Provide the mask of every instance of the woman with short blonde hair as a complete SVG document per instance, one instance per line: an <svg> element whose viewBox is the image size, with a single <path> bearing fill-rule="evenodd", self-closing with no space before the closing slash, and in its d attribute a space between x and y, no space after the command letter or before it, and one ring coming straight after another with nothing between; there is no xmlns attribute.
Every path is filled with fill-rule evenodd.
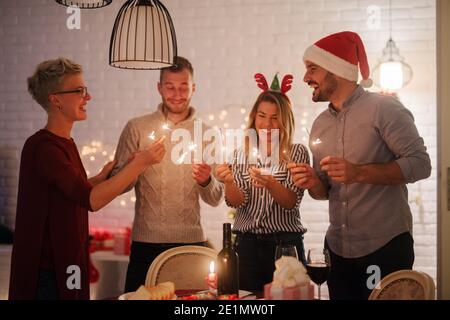
<svg viewBox="0 0 450 320"><path fill-rule="evenodd" d="M107 163L99 174L88 179L84 169L75 143L71 136L73 123L87 119L87 105L91 98L84 81L81 66L65 57L42 62L28 81L28 90L37 103L43 107L47 114L46 126L28 138L22 150L19 179L16 221L11 266L9 296L10 300L47 299L89 299L89 281L88 258L89 251L88 224L88 211L97 211L120 194L149 166L160 162L165 152L161 141L157 141L147 149L137 153L119 173L107 180L115 162Z"/></svg>

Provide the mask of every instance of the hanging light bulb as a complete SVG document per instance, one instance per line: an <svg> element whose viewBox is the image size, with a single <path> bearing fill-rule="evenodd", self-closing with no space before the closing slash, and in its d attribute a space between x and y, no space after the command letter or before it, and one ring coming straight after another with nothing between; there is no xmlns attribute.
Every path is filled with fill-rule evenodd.
<svg viewBox="0 0 450 320"><path fill-rule="evenodd" d="M110 4L111 4L112 0L54 0L58 3L65 6L76 6L82 9L92 9L104 7Z"/></svg>
<svg viewBox="0 0 450 320"><path fill-rule="evenodd" d="M382 57L379 60L377 64L372 70L372 77L374 82L384 93L391 94L407 85L412 79L413 72L411 67L405 62L403 57L400 54L395 42L392 38L391 15L391 0L389 3L389 25L390 37L385 46Z"/></svg>
<svg viewBox="0 0 450 320"><path fill-rule="evenodd" d="M177 47L175 31L173 23L169 13L163 4L158 0L127 0L120 10L116 18L111 36L110 45L109 64L114 67L129 69L146 70L151 70L160 69L174 65L174 58L177 54Z"/></svg>

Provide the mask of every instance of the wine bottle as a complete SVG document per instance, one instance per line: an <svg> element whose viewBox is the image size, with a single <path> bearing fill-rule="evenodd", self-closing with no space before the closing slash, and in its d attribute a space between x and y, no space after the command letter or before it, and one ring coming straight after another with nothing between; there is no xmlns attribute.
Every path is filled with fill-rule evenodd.
<svg viewBox="0 0 450 320"><path fill-rule="evenodd" d="M239 268L238 255L235 251L232 245L231 238L231 223L223 223L223 249L219 253L217 259L217 292L219 297L225 295L236 295L238 298L239 290Z"/></svg>

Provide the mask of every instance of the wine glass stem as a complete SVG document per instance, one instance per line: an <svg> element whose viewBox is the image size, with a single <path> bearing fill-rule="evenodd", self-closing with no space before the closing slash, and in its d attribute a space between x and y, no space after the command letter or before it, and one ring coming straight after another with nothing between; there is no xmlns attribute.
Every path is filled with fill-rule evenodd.
<svg viewBox="0 0 450 320"><path fill-rule="evenodd" d="M318 300L321 300L321 285L318 285Z"/></svg>

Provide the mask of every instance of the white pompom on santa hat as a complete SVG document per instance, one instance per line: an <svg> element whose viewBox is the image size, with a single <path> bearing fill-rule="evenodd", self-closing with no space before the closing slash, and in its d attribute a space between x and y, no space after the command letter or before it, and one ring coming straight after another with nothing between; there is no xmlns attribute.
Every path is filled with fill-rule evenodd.
<svg viewBox="0 0 450 320"><path fill-rule="evenodd" d="M318 65L328 71L338 76L351 81L358 82L358 63L362 78L360 85L367 88L372 86L372 81L369 77L370 71L364 46L360 37L356 32L345 31L330 35L321 39L306 49L303 58L304 61L309 61Z"/></svg>

